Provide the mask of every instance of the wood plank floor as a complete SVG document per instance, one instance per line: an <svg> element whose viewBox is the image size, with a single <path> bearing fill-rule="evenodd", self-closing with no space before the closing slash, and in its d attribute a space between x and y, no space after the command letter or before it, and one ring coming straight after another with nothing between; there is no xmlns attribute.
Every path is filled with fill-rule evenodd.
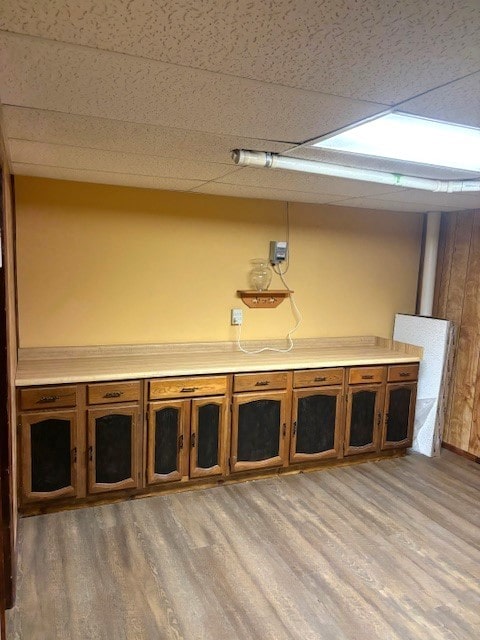
<svg viewBox="0 0 480 640"><path fill-rule="evenodd" d="M444 450L441 457L434 460L415 455L352 467L269 479L196 492L182 493L30 518L21 520L18 597L16 607L8 613L9 640L238 640L348 640L471 639L480 637L480 466Z"/></svg>

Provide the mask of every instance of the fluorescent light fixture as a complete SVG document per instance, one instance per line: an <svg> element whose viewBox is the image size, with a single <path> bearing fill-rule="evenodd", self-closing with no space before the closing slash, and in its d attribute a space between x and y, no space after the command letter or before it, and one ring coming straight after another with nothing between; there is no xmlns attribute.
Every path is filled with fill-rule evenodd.
<svg viewBox="0 0 480 640"><path fill-rule="evenodd" d="M387 158L438 166L480 172L480 129L401 113L393 112L362 123L317 141L311 146L358 154Z"/></svg>

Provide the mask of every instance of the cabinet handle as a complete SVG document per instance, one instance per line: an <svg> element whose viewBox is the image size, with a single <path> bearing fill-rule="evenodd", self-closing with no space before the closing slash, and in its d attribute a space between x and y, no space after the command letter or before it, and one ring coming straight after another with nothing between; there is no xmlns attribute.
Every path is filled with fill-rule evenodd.
<svg viewBox="0 0 480 640"><path fill-rule="evenodd" d="M77 462L77 449L75 446L72 451L73 464Z"/></svg>
<svg viewBox="0 0 480 640"><path fill-rule="evenodd" d="M380 426L381 422L382 414L381 412L378 412L377 421L377 426Z"/></svg>
<svg viewBox="0 0 480 640"><path fill-rule="evenodd" d="M271 383L267 380L263 380L265 381L257 381L255 384L255 386L267 386Z"/></svg>
<svg viewBox="0 0 480 640"><path fill-rule="evenodd" d="M372 375L362 375L362 379L369 380L374 378L374 376Z"/></svg>
<svg viewBox="0 0 480 640"><path fill-rule="evenodd" d="M181 393L192 393L199 389L197 388L199 387L185 387L181 389Z"/></svg>
<svg viewBox="0 0 480 640"><path fill-rule="evenodd" d="M314 378L314 382L322 382L327 380L326 376L322 376L320 377L316 377Z"/></svg>
<svg viewBox="0 0 480 640"><path fill-rule="evenodd" d="M122 393L124 392L116 391L111 391L113 392L109 392L105 393L103 397L106 398L117 398L124 394Z"/></svg>
<svg viewBox="0 0 480 640"><path fill-rule="evenodd" d="M296 435L297 427L297 423L295 420L293 423L293 435Z"/></svg>
<svg viewBox="0 0 480 640"><path fill-rule="evenodd" d="M408 372L400 372L400 377L410 377L411 374Z"/></svg>
<svg viewBox="0 0 480 640"><path fill-rule="evenodd" d="M282 431L283 435L284 438L286 435L286 423L283 423Z"/></svg>
<svg viewBox="0 0 480 640"><path fill-rule="evenodd" d="M389 422L389 413L386 413L385 415L385 419L387 426Z"/></svg>
<svg viewBox="0 0 480 640"><path fill-rule="evenodd" d="M195 446L196 439L196 435L194 431L191 436L191 447L194 448Z"/></svg>
<svg viewBox="0 0 480 640"><path fill-rule="evenodd" d="M179 436L178 445L179 450L183 450L184 438L183 434Z"/></svg>
<svg viewBox="0 0 480 640"><path fill-rule="evenodd" d="M89 450L89 460L92 461L93 459L93 446L90 446L88 452Z"/></svg>
<svg viewBox="0 0 480 640"><path fill-rule="evenodd" d="M37 400L37 403L49 403L54 402L60 399L60 396L56 395L52 395L50 396L43 396Z"/></svg>

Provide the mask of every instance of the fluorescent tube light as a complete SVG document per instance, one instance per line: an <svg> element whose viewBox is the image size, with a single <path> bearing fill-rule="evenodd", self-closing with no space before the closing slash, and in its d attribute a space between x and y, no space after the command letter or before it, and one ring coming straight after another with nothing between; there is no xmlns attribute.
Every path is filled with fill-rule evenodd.
<svg viewBox="0 0 480 640"><path fill-rule="evenodd" d="M381 116L317 141L311 146L327 149L425 164L480 172L480 129L396 112Z"/></svg>

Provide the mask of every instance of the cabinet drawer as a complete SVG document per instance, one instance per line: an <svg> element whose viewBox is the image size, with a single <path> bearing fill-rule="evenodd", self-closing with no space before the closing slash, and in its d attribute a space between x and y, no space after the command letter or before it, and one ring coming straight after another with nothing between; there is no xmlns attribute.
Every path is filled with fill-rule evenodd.
<svg viewBox="0 0 480 640"><path fill-rule="evenodd" d="M381 366L376 366L374 367L359 367L351 368L349 372L349 384L363 384L380 383L384 381L385 377L385 367Z"/></svg>
<svg viewBox="0 0 480 640"><path fill-rule="evenodd" d="M153 400L167 398L204 396L225 394L227 390L227 376L211 376L207 377L167 378L149 381L149 399Z"/></svg>
<svg viewBox="0 0 480 640"><path fill-rule="evenodd" d="M22 388L19 393L20 397L20 410L38 409L56 407L72 407L76 406L77 398L77 389L75 385L70 386L48 387L26 388Z"/></svg>
<svg viewBox="0 0 480 640"><path fill-rule="evenodd" d="M127 382L92 384L87 385L87 395L89 404L102 404L120 402L136 401L140 399L140 381L134 381L132 382Z"/></svg>
<svg viewBox="0 0 480 640"><path fill-rule="evenodd" d="M295 388L306 387L311 387L331 385L342 385L343 383L344 372L343 368L325 368L327 369L307 370L294 371L293 385Z"/></svg>
<svg viewBox="0 0 480 640"><path fill-rule="evenodd" d="M388 382L399 382L406 381L417 380L418 376L419 365L416 362L415 364L397 365L393 365L388 367Z"/></svg>
<svg viewBox="0 0 480 640"><path fill-rule="evenodd" d="M258 391L274 389L285 389L287 385L287 372L272 372L270 373L236 374L234 377L234 393L250 391Z"/></svg>

